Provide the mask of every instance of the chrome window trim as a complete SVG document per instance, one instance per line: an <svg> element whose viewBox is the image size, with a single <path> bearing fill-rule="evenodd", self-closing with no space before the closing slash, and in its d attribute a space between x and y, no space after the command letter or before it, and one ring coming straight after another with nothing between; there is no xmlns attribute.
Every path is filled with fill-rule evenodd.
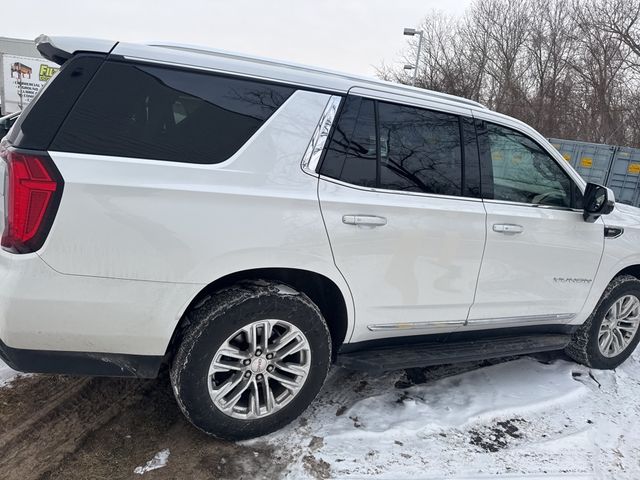
<svg viewBox="0 0 640 480"><path fill-rule="evenodd" d="M330 177L320 174L319 177L322 180L357 190L375 193L391 194L441 199L450 200L465 201L482 202L482 198L473 197L444 195L419 192L406 191L392 190L361 186L349 183Z"/></svg>
<svg viewBox="0 0 640 480"><path fill-rule="evenodd" d="M342 96L332 95L329 99L327 103L303 157L301 165L304 171L315 176L317 168L339 107L342 100Z"/></svg>
<svg viewBox="0 0 640 480"><path fill-rule="evenodd" d="M539 208L549 210L566 211L583 213L583 209L577 209L569 207L560 207L548 205L534 204L519 202L502 200L488 199L483 199L484 202L489 203L519 206L530 208Z"/></svg>

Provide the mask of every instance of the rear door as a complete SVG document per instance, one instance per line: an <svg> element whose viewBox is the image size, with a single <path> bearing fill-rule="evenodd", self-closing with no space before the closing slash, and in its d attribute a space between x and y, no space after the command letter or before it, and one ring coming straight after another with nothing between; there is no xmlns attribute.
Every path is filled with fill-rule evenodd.
<svg viewBox="0 0 640 480"><path fill-rule="evenodd" d="M485 238L485 210L479 197L477 150L472 120L465 109L443 112L421 106L410 106L351 95L345 101L321 166L319 185L319 197L336 264L348 282L355 300L356 320L353 342L397 335L417 335L451 332L464 324L473 300ZM464 159L469 167L463 169Z"/></svg>
<svg viewBox="0 0 640 480"><path fill-rule="evenodd" d="M584 222L582 214L582 195L577 184L561 165L562 160L556 159L529 135L518 130L516 125L509 126L483 121L477 123L483 170L483 193L487 216L487 242L475 299L469 318L469 325L480 328L522 326L537 324L561 324L569 322L580 310L588 295L600 261L604 245L603 223L600 219L594 223Z"/></svg>

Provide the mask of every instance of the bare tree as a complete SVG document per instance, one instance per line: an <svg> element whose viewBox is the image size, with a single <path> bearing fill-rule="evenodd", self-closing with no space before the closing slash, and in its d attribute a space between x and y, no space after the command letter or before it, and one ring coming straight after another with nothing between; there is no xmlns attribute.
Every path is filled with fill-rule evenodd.
<svg viewBox="0 0 640 480"><path fill-rule="evenodd" d="M417 79L418 86L461 96L479 101L496 110L524 120L549 136L640 146L640 0L476 0L462 17L451 17L438 12L431 12L420 26L425 34ZM410 84L412 74L398 68L382 65L377 74L386 79ZM415 63L417 43L412 41L402 59L406 63Z"/></svg>

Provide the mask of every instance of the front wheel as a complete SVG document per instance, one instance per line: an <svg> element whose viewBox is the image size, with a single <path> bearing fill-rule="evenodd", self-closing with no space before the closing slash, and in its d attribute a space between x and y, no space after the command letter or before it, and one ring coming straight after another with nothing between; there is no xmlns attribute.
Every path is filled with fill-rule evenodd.
<svg viewBox="0 0 640 480"><path fill-rule="evenodd" d="M640 341L640 336L638 332L640 325L640 280L630 275L622 275L615 278L609 285L603 294L593 313L574 335L571 342L566 348L566 353L575 360L590 367L601 369L614 369L622 363L629 357Z"/></svg>
<svg viewBox="0 0 640 480"><path fill-rule="evenodd" d="M188 314L189 324L174 360L171 371L171 381L177 401L186 417L197 427L212 436L233 440L253 438L272 432L284 426L300 415L314 399L323 384L330 364L331 344L328 328L319 310L309 298L287 286L262 282L242 284L217 293Z"/></svg>

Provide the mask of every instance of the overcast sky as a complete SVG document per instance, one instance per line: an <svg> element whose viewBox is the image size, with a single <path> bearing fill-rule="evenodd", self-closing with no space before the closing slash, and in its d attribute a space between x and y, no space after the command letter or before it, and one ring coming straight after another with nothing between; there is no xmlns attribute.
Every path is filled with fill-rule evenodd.
<svg viewBox="0 0 640 480"><path fill-rule="evenodd" d="M0 36L33 39L39 34L98 37L124 41L142 41L157 40L204 45L216 48L292 61L370 76L381 62L392 63L403 48L407 39L402 34L403 27L415 27L433 8L459 15L470 4L471 0L78 0L31 0L26 2L4 0L2 4L2 26Z"/></svg>

